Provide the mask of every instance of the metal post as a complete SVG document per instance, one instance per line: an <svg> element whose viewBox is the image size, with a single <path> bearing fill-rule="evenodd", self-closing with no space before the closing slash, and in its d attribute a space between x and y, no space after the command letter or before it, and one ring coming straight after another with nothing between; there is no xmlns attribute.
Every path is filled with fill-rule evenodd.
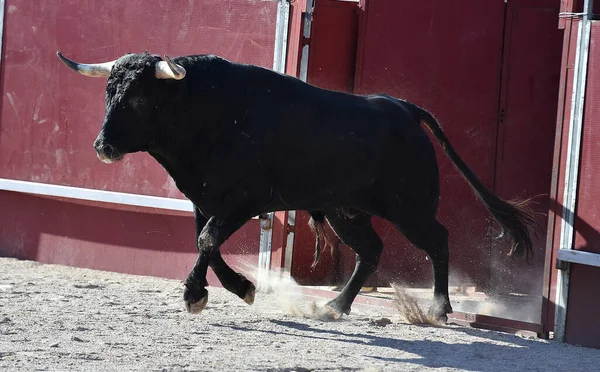
<svg viewBox="0 0 600 372"><path fill-rule="evenodd" d="M304 22L303 37L307 40L311 38L312 15L314 7L313 0L306 0L306 9L304 13ZM300 67L299 79L305 82L307 82L309 51L310 48L309 45L303 45L302 50L301 58Z"/></svg>
<svg viewBox="0 0 600 372"><path fill-rule="evenodd" d="M295 233L293 227L295 227L296 216L296 212L297 211L293 210L288 211L288 215L287 224L293 229L287 233L286 242L284 261L284 273L287 275L291 274L292 266L292 258L293 254Z"/></svg>
<svg viewBox="0 0 600 372"><path fill-rule="evenodd" d="M575 209L577 194L577 185L583 118L585 103L585 94L591 26L593 15L593 0L584 0L584 11L578 28L577 47L576 51L572 97L572 102L569 126L568 148L566 161L563 209L560 244L559 248L565 250L572 250L574 246L574 233ZM563 343L565 335L569 284L570 264L566 264L559 267L557 279L555 326L555 338Z"/></svg>
<svg viewBox="0 0 600 372"><path fill-rule="evenodd" d="M291 275L295 233L293 232L289 232L286 239L286 245L284 261L284 275ZM312 12L314 7L313 2L315 0L306 0L306 8L304 13L304 21L303 36L305 39L309 39L311 35ZM302 48L300 67L299 79L305 82L307 81L307 76L309 45L304 45ZM288 219L287 224L290 226L295 226L296 216L296 211L291 209L288 213Z"/></svg>
<svg viewBox="0 0 600 372"><path fill-rule="evenodd" d="M2 64L2 49L4 22L4 18L5 0L0 0L0 68Z"/></svg>
<svg viewBox="0 0 600 372"><path fill-rule="evenodd" d="M257 281L260 281L265 273L270 269L271 254L272 246L272 230L274 219L274 213L271 212L267 214L259 216L260 226L260 240L259 247L258 268L258 272Z"/></svg>
<svg viewBox="0 0 600 372"><path fill-rule="evenodd" d="M273 70L281 73L285 73L286 60L288 35L289 21L289 14L290 6L288 0L279 0L278 7L276 25L275 45L274 52Z"/></svg>
<svg viewBox="0 0 600 372"><path fill-rule="evenodd" d="M273 63L273 70L285 74L289 21L289 14L290 6L288 0L279 0L278 2ZM264 275L270 268L271 263L272 241L272 230L274 219L274 214L272 212L259 217L260 223L260 237L257 282L259 289Z"/></svg>

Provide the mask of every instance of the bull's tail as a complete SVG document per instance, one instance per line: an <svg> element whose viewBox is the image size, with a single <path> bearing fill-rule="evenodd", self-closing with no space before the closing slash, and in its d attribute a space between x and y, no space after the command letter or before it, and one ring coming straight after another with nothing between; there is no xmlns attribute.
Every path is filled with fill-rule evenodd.
<svg viewBox="0 0 600 372"><path fill-rule="evenodd" d="M501 199L485 187L477 177L456 152L450 143L437 120L431 114L417 106L406 102L411 106L412 110L417 116L425 124L435 137L445 152L463 176L468 182L487 209L491 214L508 234L511 239L511 248L508 256L521 257L526 253L527 262L533 254L531 239L528 230L529 226L537 232L540 231L540 227L535 218L534 214L528 207L532 199L519 201L515 200L511 201L506 201Z"/></svg>

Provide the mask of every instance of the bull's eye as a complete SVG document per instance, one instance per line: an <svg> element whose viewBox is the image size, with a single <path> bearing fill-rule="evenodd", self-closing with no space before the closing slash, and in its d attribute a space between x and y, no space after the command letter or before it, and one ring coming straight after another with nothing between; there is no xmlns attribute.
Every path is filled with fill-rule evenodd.
<svg viewBox="0 0 600 372"><path fill-rule="evenodd" d="M136 111L141 112L144 106L146 101L144 97L135 96L137 97L132 97L129 99L129 103L132 108Z"/></svg>

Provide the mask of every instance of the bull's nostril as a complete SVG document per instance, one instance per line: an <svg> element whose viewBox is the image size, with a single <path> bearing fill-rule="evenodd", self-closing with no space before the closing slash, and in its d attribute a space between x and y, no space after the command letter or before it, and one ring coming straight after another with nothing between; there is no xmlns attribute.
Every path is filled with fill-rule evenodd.
<svg viewBox="0 0 600 372"><path fill-rule="evenodd" d="M111 158L114 154L114 149L111 145L105 144L102 147L102 152L106 157Z"/></svg>

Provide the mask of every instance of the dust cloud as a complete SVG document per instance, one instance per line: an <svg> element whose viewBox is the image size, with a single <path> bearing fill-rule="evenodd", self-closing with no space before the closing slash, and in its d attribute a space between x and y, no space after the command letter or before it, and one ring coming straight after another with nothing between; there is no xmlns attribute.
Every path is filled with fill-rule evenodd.
<svg viewBox="0 0 600 372"><path fill-rule="evenodd" d="M535 322L539 320L541 307L541 303L537 296L509 293L498 294L495 288L488 288L483 292L479 292L477 286L469 276L455 271L450 274L450 300L455 312L471 313L529 322ZM246 265L246 273L254 273L253 278L257 288L257 298L262 294L274 294L279 309L288 315L324 321L334 321L341 318L342 314L325 305L327 300L316 299L303 291L303 287L296 282L286 271L274 269L268 270L260 270L254 265ZM389 283L394 290L391 294L400 317L410 324L415 324L443 326L443 322L430 315L426 307L430 305L430 301L424 300L417 293L413 294L410 287L397 282ZM499 270L496 266L492 270Z"/></svg>
<svg viewBox="0 0 600 372"><path fill-rule="evenodd" d="M404 289L404 287L396 283L390 283L394 290L394 299L396 307L401 315L408 323L415 324L420 324L433 325L438 326L443 324L437 320L432 316L422 310L415 298L409 295Z"/></svg>
<svg viewBox="0 0 600 372"><path fill-rule="evenodd" d="M282 270L273 269L269 270L260 270L257 269L253 271L258 273L255 278L257 289L257 294L274 294L278 305L283 312L289 315L297 316L324 321L331 321L340 319L342 314L327 306L319 305L313 300L308 300L303 293L302 288L291 276L289 273Z"/></svg>

